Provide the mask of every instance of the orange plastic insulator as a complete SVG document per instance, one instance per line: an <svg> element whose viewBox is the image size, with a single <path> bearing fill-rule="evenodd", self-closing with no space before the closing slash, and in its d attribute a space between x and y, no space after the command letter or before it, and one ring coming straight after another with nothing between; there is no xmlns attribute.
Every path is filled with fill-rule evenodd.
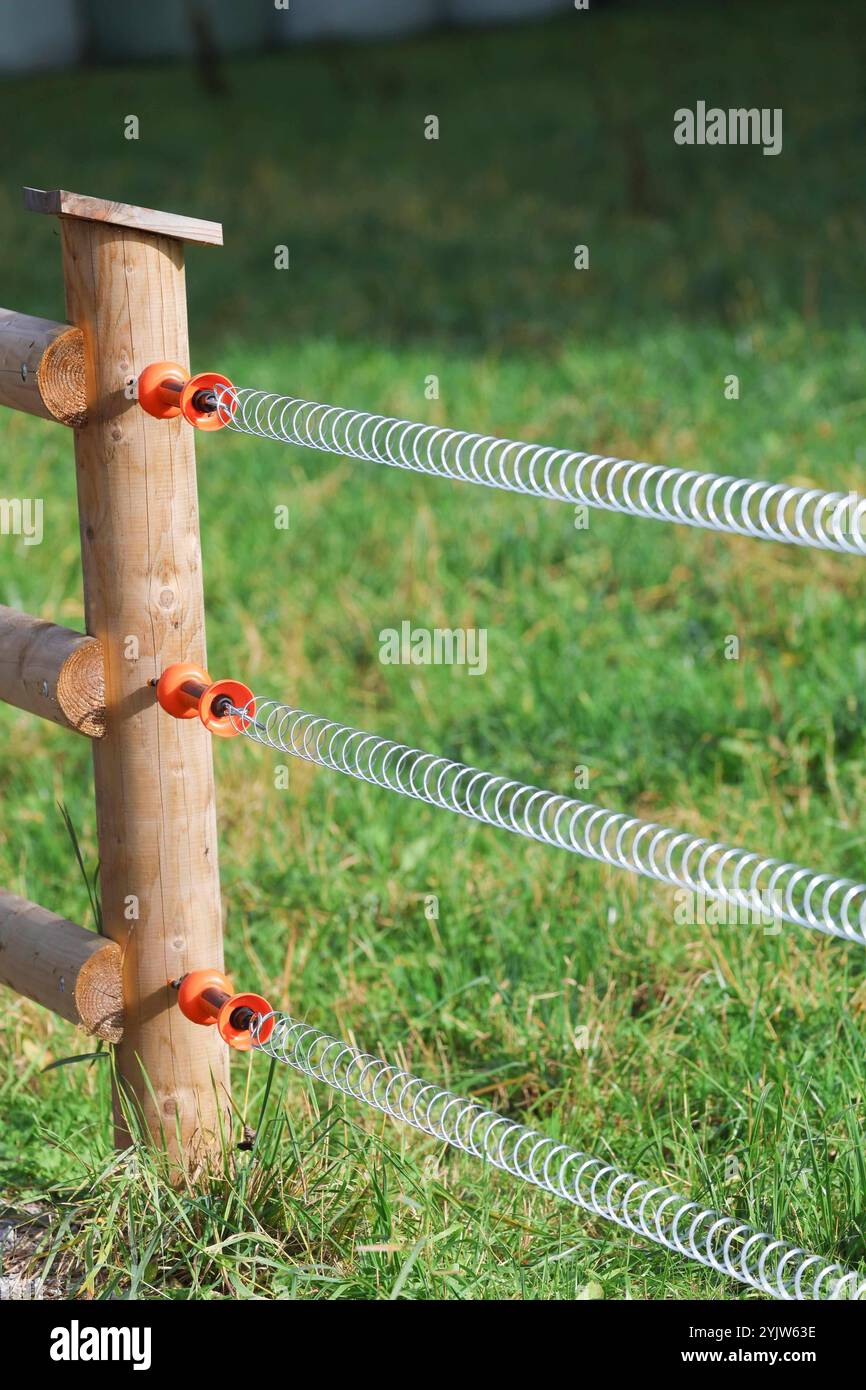
<svg viewBox="0 0 866 1390"><path fill-rule="evenodd" d="M249 1010L263 1020L258 1029L255 1042L266 1042L273 1031L275 1020L270 1003L260 995L253 993L242 993L231 997L221 1006L217 1019L217 1024L220 1035L227 1044L237 1050L244 1051L251 1050L254 1044L250 1025L253 1019L244 1015L243 1022L233 1021L239 1010Z"/></svg>
<svg viewBox="0 0 866 1390"><path fill-rule="evenodd" d="M186 662L178 662L167 667L158 680L156 688L158 702L164 710L175 718L184 719L194 718L199 712L201 697L203 690L212 686L212 680L208 672L192 663Z"/></svg>
<svg viewBox="0 0 866 1390"><path fill-rule="evenodd" d="M178 993L178 1004L184 1016L194 1023L208 1026L216 1024L223 1000L231 994L231 986L223 973L216 970L196 970L187 973L180 982ZM222 996L217 1000L210 1000L205 996L211 991L217 996Z"/></svg>
<svg viewBox="0 0 866 1390"><path fill-rule="evenodd" d="M201 697L198 709L199 716L207 729L213 734L223 737L237 736L241 731L235 722L235 717L227 713L220 713L220 701L227 700L237 708L242 708L251 716L255 714L255 703L252 691L243 683L230 679L214 682ZM216 713L213 709L216 701Z"/></svg>
<svg viewBox="0 0 866 1390"><path fill-rule="evenodd" d="M226 415L233 415L237 402L233 385L227 377L217 373L205 372L191 377L185 383L180 395L180 411L189 423L202 430L211 431L223 428L227 423ZM200 393L212 393L216 387L227 389L231 394L223 399L219 409L209 410L202 410L196 401Z"/></svg>
<svg viewBox="0 0 866 1390"><path fill-rule="evenodd" d="M158 419L170 419L182 414L186 421L198 429L213 431L224 427L238 405L233 383L222 374L211 372L200 373L194 376L177 363L164 361L150 364L140 373L137 386L139 403L146 412ZM222 388L230 394L223 396L219 409L213 407L215 388Z"/></svg>
<svg viewBox="0 0 866 1390"><path fill-rule="evenodd" d="M249 1051L256 1042L265 1042L273 1031L275 1020L270 1003L260 995L253 993L233 994L231 985L223 973L216 970L196 970L186 974L178 983L178 1003L183 1015L193 1023L206 1026L216 1025L222 1039L235 1050ZM252 1035L253 1015L261 1019L255 1040Z"/></svg>
<svg viewBox="0 0 866 1390"><path fill-rule="evenodd" d="M161 707L173 717L185 719L199 717L207 730L220 737L233 737L242 733L242 727L225 708L226 703L241 708L250 716L255 715L255 700L249 687L238 681L227 679L214 682L208 672L192 663L172 663L156 681L157 698Z"/></svg>
<svg viewBox="0 0 866 1390"><path fill-rule="evenodd" d="M182 389L189 378L189 372L177 363L165 361L151 364L142 371L138 379L138 402L147 413L158 419L168 419L176 417L181 414L180 398Z"/></svg>

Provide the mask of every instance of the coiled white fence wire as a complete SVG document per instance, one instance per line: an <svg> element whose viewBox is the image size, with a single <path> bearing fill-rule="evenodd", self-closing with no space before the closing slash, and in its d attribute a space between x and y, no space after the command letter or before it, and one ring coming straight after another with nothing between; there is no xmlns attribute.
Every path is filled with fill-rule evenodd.
<svg viewBox="0 0 866 1390"><path fill-rule="evenodd" d="M749 537L845 553L866 554L866 498L814 488L752 480L474 434L256 390L217 388L218 411L225 425L240 432L348 457L504 490Z"/></svg>
<svg viewBox="0 0 866 1390"><path fill-rule="evenodd" d="M235 728L257 743L426 803L678 888L732 904L736 913L734 921L766 926L779 920L866 945L866 885L649 822L497 775L257 696L253 706L230 708Z"/></svg>
<svg viewBox="0 0 866 1390"><path fill-rule="evenodd" d="M280 1012L255 1019L250 1027L258 1050L384 1114L621 1227L773 1297L786 1300L866 1299L866 1277L727 1216L674 1193L668 1186L637 1177L482 1106L478 1101L454 1094ZM260 1035L273 1020L273 1031L261 1042Z"/></svg>

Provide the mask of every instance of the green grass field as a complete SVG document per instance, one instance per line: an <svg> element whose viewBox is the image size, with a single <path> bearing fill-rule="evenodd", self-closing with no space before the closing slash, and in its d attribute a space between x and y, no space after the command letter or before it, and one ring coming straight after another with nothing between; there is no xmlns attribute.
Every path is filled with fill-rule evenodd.
<svg viewBox="0 0 866 1390"><path fill-rule="evenodd" d="M20 185L60 186L223 220L227 246L188 254L192 362L247 384L522 438L752 476L855 489L864 467L866 29L856 4L776 3L772 18L740 0L717 8L622 6L536 28L437 37L395 47L299 51L230 62L228 98L209 101L183 66L92 71L0 86L2 122L21 133L0 150L0 301L31 313L63 317L57 226L20 210ZM323 714L569 793L583 764L592 800L862 880L864 873L866 570L861 562L598 513L576 531L570 507L495 494L224 434L200 439L198 453L210 668ZM238 740L215 747L228 963L240 986L270 991L277 1005L599 1154L844 1262L866 1261L862 948L799 931L678 924L668 891L299 764L276 791L273 756ZM0 1018L0 1198L14 1210L33 1202L50 1216L56 1275L101 1298L740 1298L751 1294L387 1123L279 1069L259 1149L202 1191L173 1193L146 1155L111 1153L106 1062L42 1069L90 1046L69 1027L4 990ZM91 874L96 848L88 745L11 708L0 708L0 883L88 925L94 920L58 805L68 806ZM45 544L0 536L0 601L73 626L83 625L71 437L59 427L3 412L1 494L45 499ZM785 151L676 148L672 111L697 102L783 107ZM488 673L380 665L378 633L402 623L488 629ZM269 1065L236 1061L238 1110L257 1125ZM440 141L423 139L425 114L440 115ZM590 245L590 271L573 269L575 244ZM122 138L127 113L140 115L140 141ZM291 270L274 270L276 244L290 246ZM276 505L290 507L289 531L273 527ZM440 376L440 400L424 399L428 375ZM729 374L740 376L740 400L723 396ZM728 635L740 638L740 660L724 659Z"/></svg>

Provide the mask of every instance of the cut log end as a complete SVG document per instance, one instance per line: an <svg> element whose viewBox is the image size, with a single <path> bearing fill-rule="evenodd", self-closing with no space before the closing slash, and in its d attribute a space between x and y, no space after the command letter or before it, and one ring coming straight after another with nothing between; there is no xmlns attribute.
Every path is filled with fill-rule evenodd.
<svg viewBox="0 0 866 1390"><path fill-rule="evenodd" d="M81 1028L85 1032L115 1044L122 1040L123 1024L122 948L116 943L16 895L0 890L0 982Z"/></svg>
<svg viewBox="0 0 866 1390"><path fill-rule="evenodd" d="M102 648L96 639L0 605L0 700L94 739L102 738L106 731L105 688Z"/></svg>
<svg viewBox="0 0 866 1390"><path fill-rule="evenodd" d="M58 336L47 346L40 360L37 376L37 385L44 404L54 418L70 427L81 427L87 422L84 342L80 329L70 328Z"/></svg>
<svg viewBox="0 0 866 1390"><path fill-rule="evenodd" d="M94 738L102 738L106 731L104 664L102 648L97 641L87 641L68 654L59 671L56 686L56 700L67 722L82 734Z"/></svg>
<svg viewBox="0 0 866 1390"><path fill-rule="evenodd" d="M88 1034L97 1036L110 1043L119 1043L123 1034L123 1005L121 975L122 950L116 943L106 941L105 945L79 969L75 987L75 1004L81 1025Z"/></svg>

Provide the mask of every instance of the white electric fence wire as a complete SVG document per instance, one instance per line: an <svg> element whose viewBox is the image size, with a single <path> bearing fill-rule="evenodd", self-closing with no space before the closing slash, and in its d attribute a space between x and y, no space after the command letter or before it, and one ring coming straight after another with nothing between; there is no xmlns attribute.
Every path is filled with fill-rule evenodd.
<svg viewBox="0 0 866 1390"><path fill-rule="evenodd" d="M866 554L866 498L813 488L745 479L479 435L256 390L216 388L219 416L229 428L251 435L390 466L509 491L739 535L843 553Z"/></svg>
<svg viewBox="0 0 866 1390"><path fill-rule="evenodd" d="M236 728L252 740L273 749L486 824L620 868L694 894L696 911L702 902L698 895L731 904L733 922L768 927L779 920L866 945L866 884L803 867L590 804L497 775L257 696L253 705L229 708Z"/></svg>
<svg viewBox="0 0 866 1390"><path fill-rule="evenodd" d="M477 1101L457 1095L279 1012L254 1019L251 1028L256 1049L384 1114L621 1227L779 1300L857 1300L866 1298L866 1278L733 1218L678 1195L665 1185L639 1178L485 1107ZM273 1019L273 1030L264 1042L258 1040L263 1024Z"/></svg>

